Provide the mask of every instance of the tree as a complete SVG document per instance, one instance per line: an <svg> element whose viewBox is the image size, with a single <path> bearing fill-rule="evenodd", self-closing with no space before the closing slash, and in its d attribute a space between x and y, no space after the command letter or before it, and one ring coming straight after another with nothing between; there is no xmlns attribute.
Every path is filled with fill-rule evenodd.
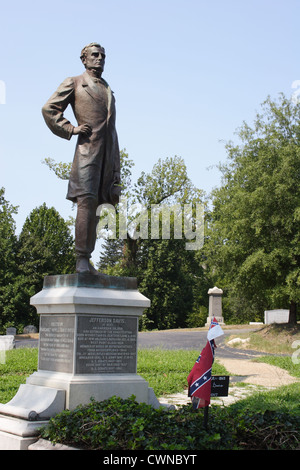
<svg viewBox="0 0 300 470"><path fill-rule="evenodd" d="M13 215L17 213L17 207L10 204L5 198L5 189L1 187L0 192L0 329L4 333L6 327L13 325L14 307L11 300L12 288L17 272L16 256L17 248L17 237L15 233L16 226Z"/></svg>
<svg viewBox="0 0 300 470"><path fill-rule="evenodd" d="M252 128L244 122L238 133L241 144L235 145L231 142L227 143L228 160L226 164L220 167L223 177L222 186L212 192L213 209L209 215L209 235L205 248L208 266L218 286L224 288L233 318L238 319L243 314L246 319L260 318L264 310L270 308L290 308L290 322L296 322L296 307L300 300L300 118L300 104L295 104L280 94L278 102L268 99L262 105L263 112L257 115Z"/></svg>
<svg viewBox="0 0 300 470"><path fill-rule="evenodd" d="M142 327L160 329L185 326L188 315L193 311L195 300L199 298L199 283L199 279L203 280L203 269L195 260L195 252L186 249L187 240L180 219L179 224L180 229L176 239L174 231L175 219L179 215L173 211L175 206L179 209L180 217L185 204L193 204L202 203L204 193L196 188L188 177L186 166L182 158L176 156L172 158L159 159L149 174L142 172L135 185L130 187L127 194L129 207L127 223L131 229L124 240L106 240L98 267L111 274L137 277L139 284L140 291L151 299L151 306L146 312L142 321ZM162 234L162 214L159 215L159 224L158 237L152 238L153 221L151 217L151 208L165 209L169 216L169 225L170 235L164 238ZM141 225L146 226L146 237L141 236ZM191 219L195 219L194 211Z"/></svg>
<svg viewBox="0 0 300 470"><path fill-rule="evenodd" d="M142 329L151 329L156 328L160 329L181 328L187 326L187 318L193 311L195 307L195 300L198 300L197 293L200 282L204 280L203 272L199 266L195 261L195 256L194 252L185 250L185 240L177 240L173 238L169 240L147 240L147 261L143 265L142 273L140 275L140 291L151 300L151 305L146 311L142 319ZM196 307L200 308L201 303Z"/></svg>
<svg viewBox="0 0 300 470"><path fill-rule="evenodd" d="M64 220L54 208L47 208L45 203L32 211L25 221L18 242L18 253L17 258L19 269L19 273L16 282L18 289L22 294L18 304L23 306L19 310L18 322L31 322L37 325L37 316L34 308L29 305L30 297L42 289L43 281L44 277L48 275L73 273L75 265L74 241L67 223Z"/></svg>

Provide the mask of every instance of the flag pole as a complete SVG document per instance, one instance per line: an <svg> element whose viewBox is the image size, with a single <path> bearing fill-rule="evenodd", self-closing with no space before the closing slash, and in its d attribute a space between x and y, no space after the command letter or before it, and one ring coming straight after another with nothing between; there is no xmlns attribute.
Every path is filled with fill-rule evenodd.
<svg viewBox="0 0 300 470"><path fill-rule="evenodd" d="M208 417L209 405L208 405L204 407L204 422L203 420L205 430L207 431L208 429Z"/></svg>

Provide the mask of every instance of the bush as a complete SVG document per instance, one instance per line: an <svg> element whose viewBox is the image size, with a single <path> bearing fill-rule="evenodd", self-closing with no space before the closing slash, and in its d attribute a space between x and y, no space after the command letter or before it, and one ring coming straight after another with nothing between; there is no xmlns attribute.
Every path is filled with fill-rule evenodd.
<svg viewBox="0 0 300 470"><path fill-rule="evenodd" d="M268 410L261 413L256 413L250 410L246 411L241 407L228 407L210 406L208 430L204 429L203 416L203 409L193 410L191 405L186 405L174 410L168 410L164 408L154 409L150 405L138 404L133 396L126 400L116 397L100 402L92 400L90 404L78 406L74 411L66 410L50 420L48 426L41 431L41 437L48 439L53 443L60 443L83 449L98 450L194 450L271 449L299 449L299 432L300 416L290 414Z"/></svg>
<svg viewBox="0 0 300 470"><path fill-rule="evenodd" d="M210 449L223 449L229 444L228 438L231 434L229 426L221 439L221 427L215 425L208 434L203 427L203 420L201 412L193 411L190 406L185 406L177 410L155 409L150 405L138 404L133 396L126 400L114 397L102 402L91 401L89 405L81 406L72 411L66 410L50 420L49 424L42 432L42 437L50 440L54 443L59 442L84 449L105 450L161 450Z"/></svg>

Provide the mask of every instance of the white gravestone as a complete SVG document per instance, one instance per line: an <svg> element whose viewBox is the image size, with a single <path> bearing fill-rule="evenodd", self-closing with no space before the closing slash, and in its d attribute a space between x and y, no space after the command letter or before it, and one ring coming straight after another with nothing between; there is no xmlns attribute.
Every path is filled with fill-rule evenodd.
<svg viewBox="0 0 300 470"><path fill-rule="evenodd" d="M287 309L276 309L272 310L266 310L264 313L264 323L266 324L279 323L288 323L289 319L289 310Z"/></svg>

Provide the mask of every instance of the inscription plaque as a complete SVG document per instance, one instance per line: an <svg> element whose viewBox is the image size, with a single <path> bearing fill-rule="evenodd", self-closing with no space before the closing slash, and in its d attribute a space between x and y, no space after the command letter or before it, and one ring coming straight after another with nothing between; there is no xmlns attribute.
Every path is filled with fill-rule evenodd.
<svg viewBox="0 0 300 470"><path fill-rule="evenodd" d="M72 373L73 371L74 343L74 334L75 316L49 315L42 315L40 318L39 353L39 369L59 372Z"/></svg>
<svg viewBox="0 0 300 470"><path fill-rule="evenodd" d="M76 347L76 374L95 374L126 373L136 373L137 339L137 317L93 315L78 315Z"/></svg>
<svg viewBox="0 0 300 470"><path fill-rule="evenodd" d="M229 376L211 376L211 392L210 396L213 397L223 397L228 396L229 380Z"/></svg>

